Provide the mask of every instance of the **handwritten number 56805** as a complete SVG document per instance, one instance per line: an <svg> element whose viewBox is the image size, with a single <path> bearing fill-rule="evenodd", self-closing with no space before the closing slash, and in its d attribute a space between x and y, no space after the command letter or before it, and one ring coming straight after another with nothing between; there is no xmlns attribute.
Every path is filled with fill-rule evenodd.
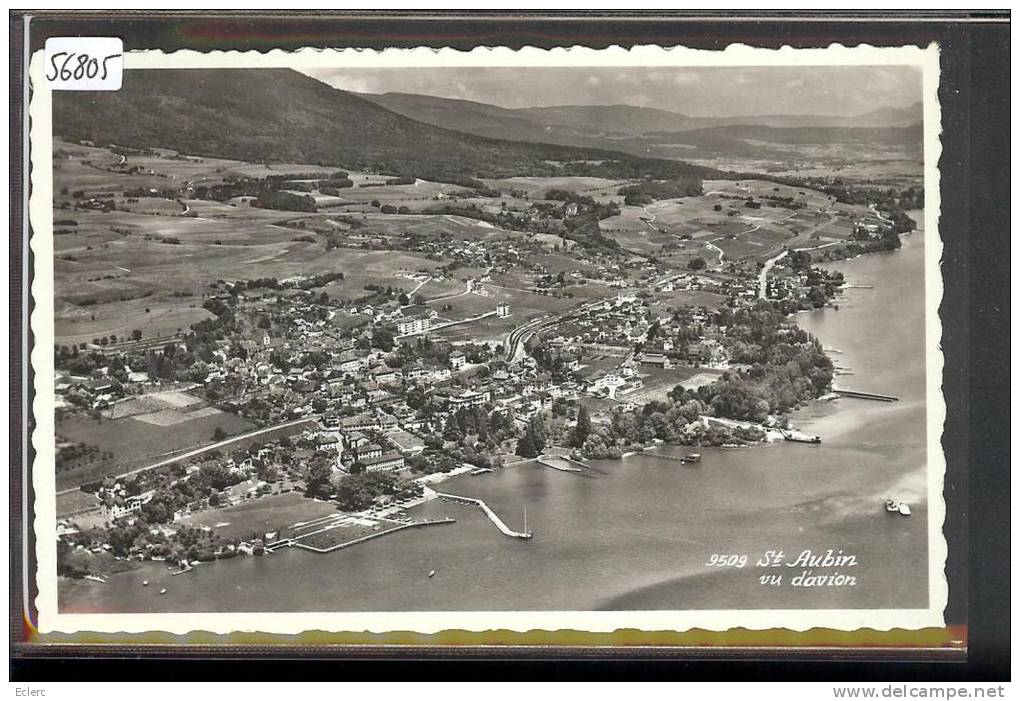
<svg viewBox="0 0 1020 701"><path fill-rule="evenodd" d="M59 79L62 81L100 78L99 79L104 81L107 77L107 62L112 59L120 57L120 53L109 55L101 59L84 54L77 54L73 52L57 52L50 57L52 72L47 74L47 80L52 81Z"/></svg>

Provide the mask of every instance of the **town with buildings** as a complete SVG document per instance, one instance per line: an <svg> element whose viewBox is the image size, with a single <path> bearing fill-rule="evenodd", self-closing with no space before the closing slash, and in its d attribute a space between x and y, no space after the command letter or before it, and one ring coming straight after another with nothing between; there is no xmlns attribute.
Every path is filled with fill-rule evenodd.
<svg viewBox="0 0 1020 701"><path fill-rule="evenodd" d="M234 441L223 432L206 438L225 447L126 476L109 476L81 486L96 506L65 520L62 537L79 548L108 549L120 557L167 558L176 563L262 551L275 540L263 530L232 542L216 540L215 535L182 537L193 515L293 492L309 498L334 501L340 511L367 512L420 500L433 476L496 468L549 453L579 460L612 457L661 441L694 446L736 444L764 440L764 427L800 402L822 393L832 376L825 357L816 352L810 392L763 416L738 405L718 413L748 423L739 427L711 421L722 395L705 389L763 368L745 335L760 323L795 355L818 351L770 300L759 300L756 276L711 276L692 272L669 276L666 283L608 291L605 299L540 323L524 319L501 341L447 341L434 337L444 324L433 307L396 300L347 306L306 288L283 296L274 285L223 283L202 304L217 316L179 337L58 348L58 411L104 416L152 396L186 396L246 420L269 436ZM809 272L770 277L768 292L798 306L809 304L814 281ZM649 290L709 290L728 297L727 307L667 306L655 300ZM57 473L98 457L87 443L61 442L57 452ZM330 321L337 314L358 316L364 323L342 331ZM133 534L137 521L148 524L151 532L130 542L116 535L122 528ZM493 302L492 316L512 320L510 304ZM841 281L825 278L823 301L830 300ZM658 417L654 427L640 425L647 416ZM771 318L754 319L764 308ZM74 527L89 521L93 530Z"/></svg>

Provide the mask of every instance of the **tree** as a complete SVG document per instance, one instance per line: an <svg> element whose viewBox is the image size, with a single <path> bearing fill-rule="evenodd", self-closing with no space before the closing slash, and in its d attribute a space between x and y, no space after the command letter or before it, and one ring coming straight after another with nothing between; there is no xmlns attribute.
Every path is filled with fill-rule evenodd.
<svg viewBox="0 0 1020 701"><path fill-rule="evenodd" d="M375 329L371 341L372 345L388 353L392 351L394 347L394 339L392 331L388 329L380 327L380 328Z"/></svg>
<svg viewBox="0 0 1020 701"><path fill-rule="evenodd" d="M542 453L546 445L546 437L542 421L539 416L535 415L530 421L527 430L527 434L531 444L534 448L536 455Z"/></svg>
<svg viewBox="0 0 1020 701"><path fill-rule="evenodd" d="M705 268L707 264L703 257L699 256L691 260L688 264L688 268L692 270L701 270Z"/></svg>
<svg viewBox="0 0 1020 701"><path fill-rule="evenodd" d="M535 448L530 431L529 429L518 441L517 446L515 451L517 455L526 458L534 458L538 456L540 452Z"/></svg>
<svg viewBox="0 0 1020 701"><path fill-rule="evenodd" d="M447 419L444 429L443 438L447 441L460 441L463 437L463 433L461 429L456 415L450 415Z"/></svg>
<svg viewBox="0 0 1020 701"><path fill-rule="evenodd" d="M398 298L399 303L403 306L407 306L411 303L406 293L401 293Z"/></svg>
<svg viewBox="0 0 1020 701"><path fill-rule="evenodd" d="M579 408L577 418L577 422L571 438L571 443L572 447L582 447L591 433L592 428L589 414L587 408L582 404Z"/></svg>
<svg viewBox="0 0 1020 701"><path fill-rule="evenodd" d="M212 435L212 439L217 442L221 441L225 439L227 435L221 427L217 426Z"/></svg>
<svg viewBox="0 0 1020 701"><path fill-rule="evenodd" d="M276 482L279 478L279 473L276 467L272 465L261 465L257 470L257 476L262 480L269 483Z"/></svg>
<svg viewBox="0 0 1020 701"><path fill-rule="evenodd" d="M317 460L309 467L305 493L306 497L327 499L331 496L332 488L331 479L332 473L330 465L324 460Z"/></svg>
<svg viewBox="0 0 1020 701"><path fill-rule="evenodd" d="M793 270L798 271L807 270L811 265L811 254L806 251L791 250L788 256L788 261Z"/></svg>

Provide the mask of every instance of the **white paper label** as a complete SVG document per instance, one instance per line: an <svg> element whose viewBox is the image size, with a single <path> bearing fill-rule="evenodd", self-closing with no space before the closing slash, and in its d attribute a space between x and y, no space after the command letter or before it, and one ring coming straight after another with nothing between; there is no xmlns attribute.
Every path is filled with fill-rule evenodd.
<svg viewBox="0 0 1020 701"><path fill-rule="evenodd" d="M109 91L121 89L123 71L123 41L118 37L52 37L45 41L45 78L52 90Z"/></svg>

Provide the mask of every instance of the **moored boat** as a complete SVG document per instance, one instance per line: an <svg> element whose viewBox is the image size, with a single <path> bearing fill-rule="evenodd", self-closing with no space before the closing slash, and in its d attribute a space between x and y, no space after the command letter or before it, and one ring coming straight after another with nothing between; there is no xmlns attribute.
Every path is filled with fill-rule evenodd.
<svg viewBox="0 0 1020 701"><path fill-rule="evenodd" d="M908 516L912 514L910 507L907 503L886 497L883 502L887 512L894 513L898 513L905 516Z"/></svg>

